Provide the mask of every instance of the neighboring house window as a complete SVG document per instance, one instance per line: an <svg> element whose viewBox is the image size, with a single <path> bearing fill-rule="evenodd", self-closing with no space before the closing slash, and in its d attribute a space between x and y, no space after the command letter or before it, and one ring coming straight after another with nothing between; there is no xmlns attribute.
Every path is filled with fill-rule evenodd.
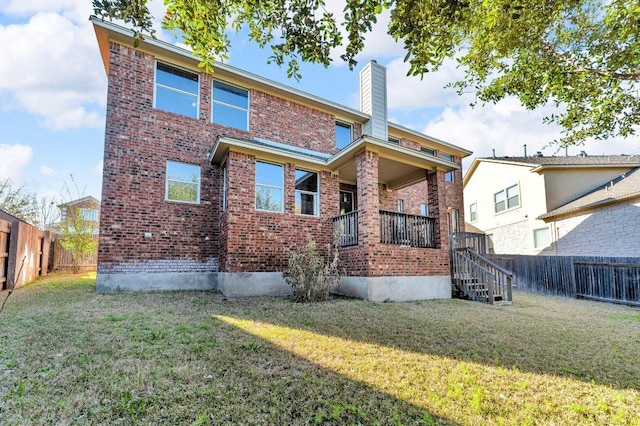
<svg viewBox="0 0 640 426"><path fill-rule="evenodd" d="M422 146L420 149L420 151L427 154L432 156L436 156L436 150Z"/></svg>
<svg viewBox="0 0 640 426"><path fill-rule="evenodd" d="M169 161L168 160L166 168L166 200L181 202L198 204L200 201L200 167L195 165Z"/></svg>
<svg viewBox="0 0 640 426"><path fill-rule="evenodd" d="M213 123L248 131L249 125L249 94L248 90L242 88L218 81L213 81L212 119Z"/></svg>
<svg viewBox="0 0 640 426"><path fill-rule="evenodd" d="M284 181L283 166L259 161L256 161L255 188L256 209L261 210L279 212L283 212L283 203Z"/></svg>
<svg viewBox="0 0 640 426"><path fill-rule="evenodd" d="M499 213L503 211L518 207L519 205L519 184L514 185L509 187L494 194L494 201L495 213Z"/></svg>
<svg viewBox="0 0 640 426"><path fill-rule="evenodd" d="M534 248L543 248L547 247L551 244L551 240L550 229L547 227L543 228L533 230L534 238Z"/></svg>
<svg viewBox="0 0 640 426"><path fill-rule="evenodd" d="M81 209L81 216L83 220L88 221L97 222L98 220L98 211L94 209Z"/></svg>
<svg viewBox="0 0 640 426"><path fill-rule="evenodd" d="M198 118L199 86L199 81L198 74L187 71L162 63L158 62L156 66L155 85L155 108L183 115L194 118Z"/></svg>
<svg viewBox="0 0 640 426"><path fill-rule="evenodd" d="M454 182L455 180L455 171L450 171L445 174L445 181L448 182ZM441 153L439 156L440 158L451 162L455 162L455 159L453 155L452 155Z"/></svg>
<svg viewBox="0 0 640 426"><path fill-rule="evenodd" d="M352 142L352 125L340 122L336 122L335 128L336 138L336 147L341 149L345 147Z"/></svg>
<svg viewBox="0 0 640 426"><path fill-rule="evenodd" d="M429 208L428 204L422 203L424 204L420 204L420 214L423 216L428 216L429 214Z"/></svg>
<svg viewBox="0 0 640 426"><path fill-rule="evenodd" d="M394 145L400 146L401 144L400 139L393 137L388 137L388 142Z"/></svg>
<svg viewBox="0 0 640 426"><path fill-rule="evenodd" d="M477 219L477 203L473 202L475 203L470 204L469 209L470 222L475 222Z"/></svg>
<svg viewBox="0 0 640 426"><path fill-rule="evenodd" d="M318 173L295 169L295 210L297 214L317 216L319 213L319 184Z"/></svg>
<svg viewBox="0 0 640 426"><path fill-rule="evenodd" d="M227 166L226 162L225 162L222 169L223 173L223 181L222 202L222 210L225 211L227 210L228 194L228 175Z"/></svg>

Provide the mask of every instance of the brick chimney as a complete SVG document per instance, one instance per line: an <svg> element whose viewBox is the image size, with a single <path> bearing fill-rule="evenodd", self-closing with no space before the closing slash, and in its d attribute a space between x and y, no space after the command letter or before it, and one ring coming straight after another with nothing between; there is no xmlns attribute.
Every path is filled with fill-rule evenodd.
<svg viewBox="0 0 640 426"><path fill-rule="evenodd" d="M386 141L388 139L387 118L387 97L386 74L386 68L380 65L375 61L371 61L360 71L360 107L361 111L370 115L370 119L365 124L363 128L363 134L375 137Z"/></svg>

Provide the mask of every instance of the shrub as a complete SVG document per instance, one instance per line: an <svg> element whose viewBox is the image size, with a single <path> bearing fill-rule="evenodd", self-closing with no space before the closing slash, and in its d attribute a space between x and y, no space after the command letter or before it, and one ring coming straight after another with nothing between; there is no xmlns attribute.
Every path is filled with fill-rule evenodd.
<svg viewBox="0 0 640 426"><path fill-rule="evenodd" d="M296 301L303 302L314 302L326 300L329 296L330 292L338 286L340 278L338 267L339 257L337 247L329 245L327 258L331 260L326 262L324 258L318 254L316 243L308 237L306 246L301 250L292 254L289 258L287 268L283 274L286 281L293 291L293 296Z"/></svg>

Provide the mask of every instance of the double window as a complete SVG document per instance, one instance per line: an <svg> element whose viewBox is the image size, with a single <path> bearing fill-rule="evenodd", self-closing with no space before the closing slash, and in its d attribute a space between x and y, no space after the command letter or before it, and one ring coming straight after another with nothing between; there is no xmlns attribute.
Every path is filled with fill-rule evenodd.
<svg viewBox="0 0 640 426"><path fill-rule="evenodd" d="M318 173L295 169L295 210L296 214L317 216L319 213L319 198L318 194L319 184Z"/></svg>
<svg viewBox="0 0 640 426"><path fill-rule="evenodd" d="M155 108L183 115L194 118L198 118L199 86L199 80L197 74L159 62L156 64L155 85Z"/></svg>
<svg viewBox="0 0 640 426"><path fill-rule="evenodd" d="M168 161L166 168L166 193L165 197L167 201L172 201L196 204L200 203L200 167L195 165L170 161Z"/></svg>
<svg viewBox="0 0 640 426"><path fill-rule="evenodd" d="M248 130L249 126L249 95L248 90L219 81L213 81L212 122L214 123L243 130Z"/></svg>
<svg viewBox="0 0 640 426"><path fill-rule="evenodd" d="M276 212L283 212L284 208L284 173L283 166L259 161L256 161L255 174L255 201L256 209L260 210Z"/></svg>
<svg viewBox="0 0 640 426"><path fill-rule="evenodd" d="M98 222L98 210L92 209L80 209L82 220L94 222Z"/></svg>
<svg viewBox="0 0 640 426"><path fill-rule="evenodd" d="M495 213L499 213L503 211L515 208L520 206L519 197L519 185L515 184L494 194L494 209Z"/></svg>
<svg viewBox="0 0 640 426"><path fill-rule="evenodd" d="M349 124L341 122L336 122L335 128L336 142L336 147L340 149L345 147L352 142L352 126Z"/></svg>

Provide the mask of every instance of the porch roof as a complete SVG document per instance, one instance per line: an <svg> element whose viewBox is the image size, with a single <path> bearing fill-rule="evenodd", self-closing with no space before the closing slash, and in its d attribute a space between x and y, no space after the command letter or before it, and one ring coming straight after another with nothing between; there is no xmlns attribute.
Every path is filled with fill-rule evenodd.
<svg viewBox="0 0 640 426"><path fill-rule="evenodd" d="M340 181L351 183L357 183L357 174L355 156L365 150L377 153L379 157L379 167L378 174L379 182L387 185L388 189L398 189L425 180L428 172L435 171L452 171L460 168L459 164L420 151L397 145L366 135L356 140L333 155L258 138L250 139L220 135L216 140L209 155L210 163L222 163L229 150L245 153L267 160L278 162L291 162L297 165L323 171L328 171L338 174Z"/></svg>

